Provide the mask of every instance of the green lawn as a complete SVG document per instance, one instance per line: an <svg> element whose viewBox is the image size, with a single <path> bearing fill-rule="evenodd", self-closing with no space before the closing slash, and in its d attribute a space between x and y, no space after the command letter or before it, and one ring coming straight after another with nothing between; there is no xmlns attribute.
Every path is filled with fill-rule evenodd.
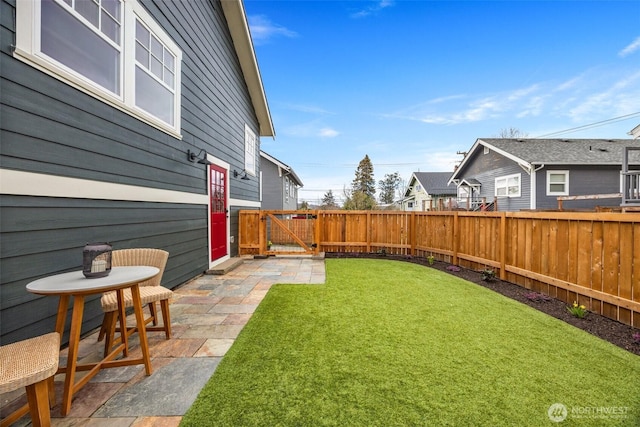
<svg viewBox="0 0 640 427"><path fill-rule="evenodd" d="M446 426L565 426L640 425L640 358L571 326L479 286L424 266L394 261L358 259L328 259L326 285L279 285L273 286L181 423L185 426ZM548 408L560 402L569 410L566 420L558 425L549 419Z"/></svg>

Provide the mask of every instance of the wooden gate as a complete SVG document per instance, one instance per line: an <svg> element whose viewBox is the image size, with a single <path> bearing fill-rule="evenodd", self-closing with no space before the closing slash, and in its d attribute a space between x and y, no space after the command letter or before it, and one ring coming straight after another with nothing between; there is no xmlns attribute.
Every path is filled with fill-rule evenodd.
<svg viewBox="0 0 640 427"><path fill-rule="evenodd" d="M280 211L260 211L260 235L264 237L264 241L260 242L261 253L263 248L267 255L285 255L318 254L317 233L317 216L315 212L305 211Z"/></svg>

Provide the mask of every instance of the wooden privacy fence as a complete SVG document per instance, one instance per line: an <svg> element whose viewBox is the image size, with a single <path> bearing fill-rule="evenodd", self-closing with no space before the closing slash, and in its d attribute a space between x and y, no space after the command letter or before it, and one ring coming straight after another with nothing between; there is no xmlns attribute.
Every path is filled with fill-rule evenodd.
<svg viewBox="0 0 640 427"><path fill-rule="evenodd" d="M382 253L418 257L434 256L438 260L473 269L491 268L502 279L557 298L568 303L575 301L585 305L592 311L635 327L640 327L640 214L625 213L531 212L462 212L342 211L301 211L300 214L312 214L316 216L314 224L315 252ZM240 211L239 251L241 255L266 254L266 241L261 227L263 211Z"/></svg>

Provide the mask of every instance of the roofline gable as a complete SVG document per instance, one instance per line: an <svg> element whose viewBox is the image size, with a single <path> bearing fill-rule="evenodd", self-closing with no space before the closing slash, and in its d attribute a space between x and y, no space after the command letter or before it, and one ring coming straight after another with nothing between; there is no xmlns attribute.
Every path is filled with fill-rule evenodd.
<svg viewBox="0 0 640 427"><path fill-rule="evenodd" d="M300 187L303 187L303 184L301 180L297 175L293 169L293 168L265 152L260 149L260 156L263 157L288 173Z"/></svg>
<svg viewBox="0 0 640 427"><path fill-rule="evenodd" d="M498 148L486 142L481 139L478 139L482 145L515 162L526 169L530 170L532 166L529 162L514 155L508 152Z"/></svg>
<svg viewBox="0 0 640 427"><path fill-rule="evenodd" d="M403 197L405 197L406 198L413 188L412 183L415 181L419 181L416 176L415 173L412 173L407 186L404 193Z"/></svg>
<svg viewBox="0 0 640 427"><path fill-rule="evenodd" d="M461 171L469 160L479 148L481 146L486 147L507 158L517 163L526 170L531 170L533 166L529 162L503 150L496 147L486 142L480 138L478 138L458 167L454 172L450 178L447 184L452 184L453 183L457 185L456 181L458 173Z"/></svg>
<svg viewBox="0 0 640 427"><path fill-rule="evenodd" d="M228 26L250 96L255 111L259 122L259 132L260 136L268 136L275 137L275 131L272 120L254 48L247 18L242 0L221 0L222 9Z"/></svg>

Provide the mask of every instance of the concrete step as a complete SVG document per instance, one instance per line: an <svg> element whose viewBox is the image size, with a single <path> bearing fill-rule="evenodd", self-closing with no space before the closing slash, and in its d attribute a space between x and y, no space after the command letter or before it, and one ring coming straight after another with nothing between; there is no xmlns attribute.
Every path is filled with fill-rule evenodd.
<svg viewBox="0 0 640 427"><path fill-rule="evenodd" d="M235 257L227 260L221 263L206 271L206 274L215 275L222 275L226 274L236 268L244 262L243 258Z"/></svg>

